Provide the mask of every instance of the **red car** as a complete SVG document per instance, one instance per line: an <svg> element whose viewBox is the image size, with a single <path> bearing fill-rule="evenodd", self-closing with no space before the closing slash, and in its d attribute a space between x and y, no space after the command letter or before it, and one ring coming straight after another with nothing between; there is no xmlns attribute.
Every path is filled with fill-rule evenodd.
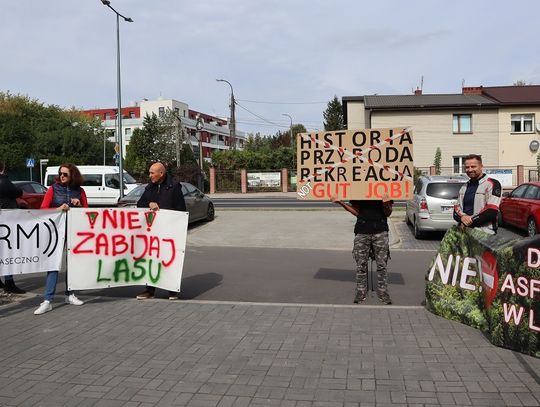
<svg viewBox="0 0 540 407"><path fill-rule="evenodd" d="M504 193L500 204L499 221L500 225L508 224L527 231L529 236L533 236L539 233L540 219L540 182L529 182L518 186L511 193Z"/></svg>
<svg viewBox="0 0 540 407"><path fill-rule="evenodd" d="M19 198L17 198L17 203L19 208L24 209L39 209L44 198L47 188L37 182L31 181L13 181L14 185L23 190L23 195Z"/></svg>

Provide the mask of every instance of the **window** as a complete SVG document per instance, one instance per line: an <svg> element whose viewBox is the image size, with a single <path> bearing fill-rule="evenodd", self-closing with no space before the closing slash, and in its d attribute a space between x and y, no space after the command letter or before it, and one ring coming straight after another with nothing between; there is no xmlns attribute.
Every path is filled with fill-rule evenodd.
<svg viewBox="0 0 540 407"><path fill-rule="evenodd" d="M179 108L174 108L175 115L178 116L179 116Z"/></svg>
<svg viewBox="0 0 540 407"><path fill-rule="evenodd" d="M534 114L512 114L511 117L511 133L529 133L533 132Z"/></svg>
<svg viewBox="0 0 540 407"><path fill-rule="evenodd" d="M165 114L165 108L163 107L159 107L158 110L159 113L159 117L163 117Z"/></svg>
<svg viewBox="0 0 540 407"><path fill-rule="evenodd" d="M454 156L453 159L453 173L456 174L465 174L464 158L467 156Z"/></svg>
<svg viewBox="0 0 540 407"><path fill-rule="evenodd" d="M136 116L134 111L130 111L129 113L129 117L131 118L135 118Z"/></svg>
<svg viewBox="0 0 540 407"><path fill-rule="evenodd" d="M537 199L538 191L538 187L531 185L529 185L529 187L525 193L524 196L525 199Z"/></svg>
<svg viewBox="0 0 540 407"><path fill-rule="evenodd" d="M444 183L429 183L426 190L426 195L432 197L444 199L457 199L458 197L459 191L464 183L458 182L446 182Z"/></svg>
<svg viewBox="0 0 540 407"><path fill-rule="evenodd" d="M111 116L109 112L106 112L104 118L105 116L105 120L110 120L111 118Z"/></svg>
<svg viewBox="0 0 540 407"><path fill-rule="evenodd" d="M471 123L472 119L472 115L470 114L454 114L453 117L453 133L471 133L472 131L472 127Z"/></svg>
<svg viewBox="0 0 540 407"><path fill-rule="evenodd" d="M86 174L83 176L84 180L82 185L85 186L97 186L101 187L102 185L102 175L100 174Z"/></svg>
<svg viewBox="0 0 540 407"><path fill-rule="evenodd" d="M529 184L523 184L518 187L511 193L511 197L516 198L522 198L525 194L526 191L529 186Z"/></svg>
<svg viewBox="0 0 540 407"><path fill-rule="evenodd" d="M130 128L125 128L125 134L126 136L130 136L132 132L132 129Z"/></svg>

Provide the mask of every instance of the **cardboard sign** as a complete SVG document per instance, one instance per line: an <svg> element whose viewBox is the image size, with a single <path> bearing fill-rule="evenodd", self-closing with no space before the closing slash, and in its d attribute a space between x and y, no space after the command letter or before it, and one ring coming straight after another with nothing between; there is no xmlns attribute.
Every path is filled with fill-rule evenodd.
<svg viewBox="0 0 540 407"><path fill-rule="evenodd" d="M340 200L379 200L385 192L393 199L411 199L413 190L413 142L411 128L399 128L389 129L346 130L318 133L302 133L297 135L297 172L298 176L297 193L299 199L310 200L327 200L336 195Z"/></svg>
<svg viewBox="0 0 540 407"><path fill-rule="evenodd" d="M73 208L69 211L68 234L68 286L70 290L83 289L91 289L135 285L148 285L179 292L180 288L187 235L188 213L169 210L150 211L142 208L125 209L115 208Z"/></svg>
<svg viewBox="0 0 540 407"><path fill-rule="evenodd" d="M0 211L0 275L26 274L59 270L61 264L65 238L66 216L65 212L54 210L32 210L6 209Z"/></svg>

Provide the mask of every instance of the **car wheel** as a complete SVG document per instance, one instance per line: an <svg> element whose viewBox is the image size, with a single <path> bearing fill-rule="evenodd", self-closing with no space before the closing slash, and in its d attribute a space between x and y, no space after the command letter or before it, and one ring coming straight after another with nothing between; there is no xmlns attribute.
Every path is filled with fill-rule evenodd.
<svg viewBox="0 0 540 407"><path fill-rule="evenodd" d="M212 203L209 203L207 210L207 215L206 220L209 221L210 221L214 220L215 216L215 211L214 207Z"/></svg>
<svg viewBox="0 0 540 407"><path fill-rule="evenodd" d="M422 236L423 235L422 230L421 232L418 222L418 220L415 216L414 220L414 224L413 226L414 232L414 236L416 239L420 239Z"/></svg>
<svg viewBox="0 0 540 407"><path fill-rule="evenodd" d="M536 222L534 218L530 217L528 220L527 228L528 236L530 237L535 236L538 232L537 226Z"/></svg>

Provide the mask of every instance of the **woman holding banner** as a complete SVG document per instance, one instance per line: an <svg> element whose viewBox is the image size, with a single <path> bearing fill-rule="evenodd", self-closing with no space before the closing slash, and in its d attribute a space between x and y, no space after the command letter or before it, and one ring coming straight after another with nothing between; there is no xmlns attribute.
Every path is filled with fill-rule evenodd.
<svg viewBox="0 0 540 407"><path fill-rule="evenodd" d="M88 207L88 204L85 192L81 186L83 182L83 178L79 170L74 164L67 163L59 166L59 172L54 184L49 188L42 202L41 209L54 208L66 211L71 207ZM52 310L51 302L54 298L58 276L58 270L47 272L44 300L34 312L35 315L40 315ZM67 272L66 274L66 282L65 303L79 306L85 304L75 296L75 294L67 290Z"/></svg>

